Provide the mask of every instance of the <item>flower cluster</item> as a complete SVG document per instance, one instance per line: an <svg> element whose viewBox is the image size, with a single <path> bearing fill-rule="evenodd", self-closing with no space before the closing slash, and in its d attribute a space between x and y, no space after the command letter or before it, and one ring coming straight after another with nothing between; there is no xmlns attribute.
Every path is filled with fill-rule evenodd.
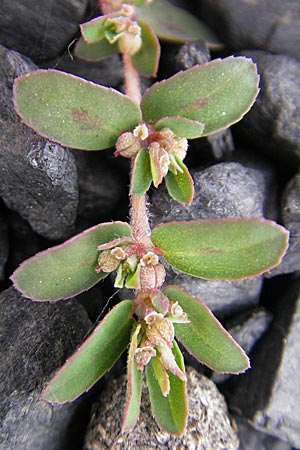
<svg viewBox="0 0 300 450"><path fill-rule="evenodd" d="M135 54L141 47L142 43L141 32L141 28L134 18L135 10L134 6L127 3L120 5L120 9L117 13L112 15L108 14L105 21L105 29L104 33L106 38L110 44L118 43L120 52L125 53L131 56Z"/></svg>
<svg viewBox="0 0 300 450"><path fill-rule="evenodd" d="M144 291L155 291L161 287L165 279L165 270L163 266L159 261L159 257L153 250L142 244L132 241L127 238L120 238L105 244L98 246L98 250L100 250L96 271L110 273L117 270L114 286L121 288L125 286L132 289L138 289Z"/></svg>
<svg viewBox="0 0 300 450"><path fill-rule="evenodd" d="M135 351L135 356L137 363L137 369L142 370L154 357L154 364L159 375L159 379L162 380L161 386L164 397L168 395L170 387L169 378L166 369L184 381L186 380L185 375L176 363L174 355L172 351L174 338L175 336L173 322L178 323L189 323L186 313L182 309L177 302L172 302L160 291L150 296L151 305L146 308L144 312L143 317L139 322L140 329L139 334L141 336L139 345Z"/></svg>
<svg viewBox="0 0 300 450"><path fill-rule="evenodd" d="M125 132L121 134L116 143L116 156L120 155L129 158L135 156L143 148L147 148L149 153L152 180L155 187L160 184L169 171L175 173L183 171L181 164L187 153L188 143L187 139L183 137L177 137L171 129L166 127L158 131L151 125L143 123L139 125L131 132Z"/></svg>

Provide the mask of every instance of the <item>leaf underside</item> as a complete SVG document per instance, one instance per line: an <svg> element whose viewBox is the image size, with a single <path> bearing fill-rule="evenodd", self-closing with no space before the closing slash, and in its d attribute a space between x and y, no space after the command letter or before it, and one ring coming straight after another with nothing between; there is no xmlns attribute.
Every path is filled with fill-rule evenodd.
<svg viewBox="0 0 300 450"><path fill-rule="evenodd" d="M159 426L168 432L175 435L182 435L186 426L187 414L186 387L186 382L184 382L170 372L168 371L170 382L170 391L168 396L164 397L158 382L155 377L155 373L150 360L150 362L146 367L146 378L150 396L152 412ZM176 342L174 340L172 349L176 362L180 369L184 372L184 363L182 355Z"/></svg>
<svg viewBox="0 0 300 450"><path fill-rule="evenodd" d="M221 372L238 374L249 368L249 360L246 354L230 335L222 326L205 304L188 292L177 286L169 286L164 289L164 294L168 297L170 301L177 302L188 315L189 323L178 323L174 324L176 337L195 358L212 369Z"/></svg>
<svg viewBox="0 0 300 450"><path fill-rule="evenodd" d="M167 262L181 271L194 276L206 279L241 279L260 274L274 267L279 264L288 246L288 231L274 222L262 219L248 219L198 220L187 222L172 222L159 225L152 230L152 243L162 251Z"/></svg>
<svg viewBox="0 0 300 450"><path fill-rule="evenodd" d="M53 301L72 297L88 289L94 285L100 280L107 276L105 272L96 273L95 269L97 264L98 254L97 246L123 236L130 236L131 232L130 227L127 223L121 222L114 222L97 225L91 228L59 245L47 250L43 251L23 262L16 270L11 277L15 287L25 296L34 300L41 301Z"/></svg>
<svg viewBox="0 0 300 450"><path fill-rule="evenodd" d="M126 348L130 339L131 330L135 321L130 315L133 305L131 300L124 300L114 307L97 326L93 332L72 356L66 362L57 372L43 392L42 396L46 401L61 403L69 402L78 397L92 386L103 376L106 371L110 369Z"/></svg>
<svg viewBox="0 0 300 450"><path fill-rule="evenodd" d="M113 146L121 132L128 129L132 129L140 122L141 114L139 107L128 97L111 88L104 87L75 76L58 71L50 70L39 70L26 74L15 80L14 87L14 99L16 111L24 122L42 136L69 147L85 150L100 150Z"/></svg>
<svg viewBox="0 0 300 450"><path fill-rule="evenodd" d="M131 194L137 195L141 195L147 192L152 182L151 170L149 153L147 148L145 148L140 150L135 159L133 167L132 175Z"/></svg>
<svg viewBox="0 0 300 450"><path fill-rule="evenodd" d="M245 113L249 111L258 93L258 84L259 78L257 74L256 67L252 60L244 57L229 57L222 60L218 59L209 62L178 73L170 78L154 84L144 94L141 105L144 120L154 123L167 116L179 116L201 122L204 126L203 137L227 127L240 120Z"/></svg>

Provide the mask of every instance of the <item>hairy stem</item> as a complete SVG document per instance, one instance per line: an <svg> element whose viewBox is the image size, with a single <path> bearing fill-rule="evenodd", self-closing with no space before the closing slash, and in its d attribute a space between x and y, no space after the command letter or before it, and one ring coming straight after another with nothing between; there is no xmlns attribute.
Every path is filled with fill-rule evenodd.
<svg viewBox="0 0 300 450"><path fill-rule="evenodd" d="M137 241L146 243L150 243L150 228L147 214L146 201L146 195L130 195L130 220L133 238ZM132 63L130 56L126 54L123 54L125 89L126 94L139 105L141 101L141 96L140 81L138 73ZM131 160L130 185L132 181L132 170L135 157L132 157Z"/></svg>

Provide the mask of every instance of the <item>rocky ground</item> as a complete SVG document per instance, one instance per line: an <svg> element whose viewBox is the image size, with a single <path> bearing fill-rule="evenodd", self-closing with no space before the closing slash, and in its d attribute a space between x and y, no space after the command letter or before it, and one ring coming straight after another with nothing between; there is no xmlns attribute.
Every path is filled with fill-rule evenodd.
<svg viewBox="0 0 300 450"><path fill-rule="evenodd" d="M210 54L202 43L179 46L163 44L159 78L206 60L233 54L250 56L258 65L261 80L258 100L242 122L215 136L191 142L187 161L195 181L195 201L188 207L177 204L168 197L163 187L151 193L151 219L153 224L176 219L239 217L265 217L282 223L291 233L290 248L281 265L266 275L249 280L225 282L198 280L168 269L168 280L183 286L203 300L222 321L251 357L252 369L242 376L229 377L209 372L186 355L187 364L194 366L198 373L192 372L191 396L196 396L195 378L208 395L203 397L198 420L193 411L185 440L171 440L153 429L150 411L143 415L142 425L134 435L124 436L111 447L111 441L102 437L113 435L115 423L111 418L105 423L108 402L121 391L119 375L124 372L124 359L88 394L68 406L52 406L40 400L40 391L49 377L73 351L91 329L107 300L113 292L109 282L97 286L87 293L65 302L39 304L23 298L12 288L8 278L20 262L38 251L54 245L94 224L115 219L126 220L128 213L128 163L114 158L111 150L90 153L70 150L39 137L21 122L13 109L12 84L14 78L39 67L61 69L122 90L122 68L118 55L99 63L87 64L71 58L69 44L79 36L78 25L96 12L96 1L80 0L14 0L2 0L0 10L0 276L1 282L0 305L0 448L4 450L69 450L117 448L150 448L155 441L155 448L235 449L246 450L288 450L300 448L300 274L300 3L295 0L204 0L175 2L191 11L210 26L224 44L224 49ZM147 432L156 433L157 439L140 446L137 442ZM112 416L119 424L121 403L116 399ZM226 426L226 441L222 442L221 426ZM217 400L215 382L222 394ZM109 306L119 299L115 295ZM220 420L221 409L226 418Z"/></svg>

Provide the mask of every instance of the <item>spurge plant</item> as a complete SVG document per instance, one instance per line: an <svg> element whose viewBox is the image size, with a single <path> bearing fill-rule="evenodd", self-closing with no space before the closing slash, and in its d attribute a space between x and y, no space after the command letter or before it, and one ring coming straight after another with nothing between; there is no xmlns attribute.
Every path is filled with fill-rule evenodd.
<svg viewBox="0 0 300 450"><path fill-rule="evenodd" d="M151 231L146 206L146 194L152 183L156 188L164 181L170 196L178 202L190 204L194 195L193 181L184 160L188 147L188 140L210 135L235 123L250 109L258 92L258 76L252 60L242 57L220 59L180 72L168 79L155 83L141 96L138 73L155 76L159 54L159 46L154 27L168 35L168 24L163 28L153 12L169 10L172 6L161 0L145 6L142 0L127 3L108 1L101 1L105 15L81 26L82 36L76 52L87 59L92 51L100 58L112 53L121 53L123 58L126 94L56 70L38 70L20 77L14 83L14 98L16 110L24 122L43 136L72 148L93 151L115 147L115 155L130 158L130 223L116 221L97 225L57 246L42 252L22 263L11 277L15 286L25 296L38 301L55 301L72 297L90 288L110 274L115 273L115 287L134 289L133 300L124 299L112 309L94 329L87 339L56 373L42 393L44 400L61 403L72 401L86 391L108 370L128 347L128 385L122 429L129 432L138 420L143 372L145 371L153 413L159 425L171 433L180 435L184 431L187 417L186 380L183 358L175 337L189 353L213 370L237 374L249 368L249 358L204 304L190 293L178 286L164 286L165 275L164 260L176 269L192 276L209 280L216 279L234 280L259 275L278 264L287 248L288 232L280 226L268 220L252 218L241 219L179 221L159 224ZM181 26L177 8L169 19ZM148 8L144 17L138 8ZM189 39L177 35L173 40ZM144 20L149 16L152 21L150 25ZM145 56L148 51L150 56L150 63Z"/></svg>

